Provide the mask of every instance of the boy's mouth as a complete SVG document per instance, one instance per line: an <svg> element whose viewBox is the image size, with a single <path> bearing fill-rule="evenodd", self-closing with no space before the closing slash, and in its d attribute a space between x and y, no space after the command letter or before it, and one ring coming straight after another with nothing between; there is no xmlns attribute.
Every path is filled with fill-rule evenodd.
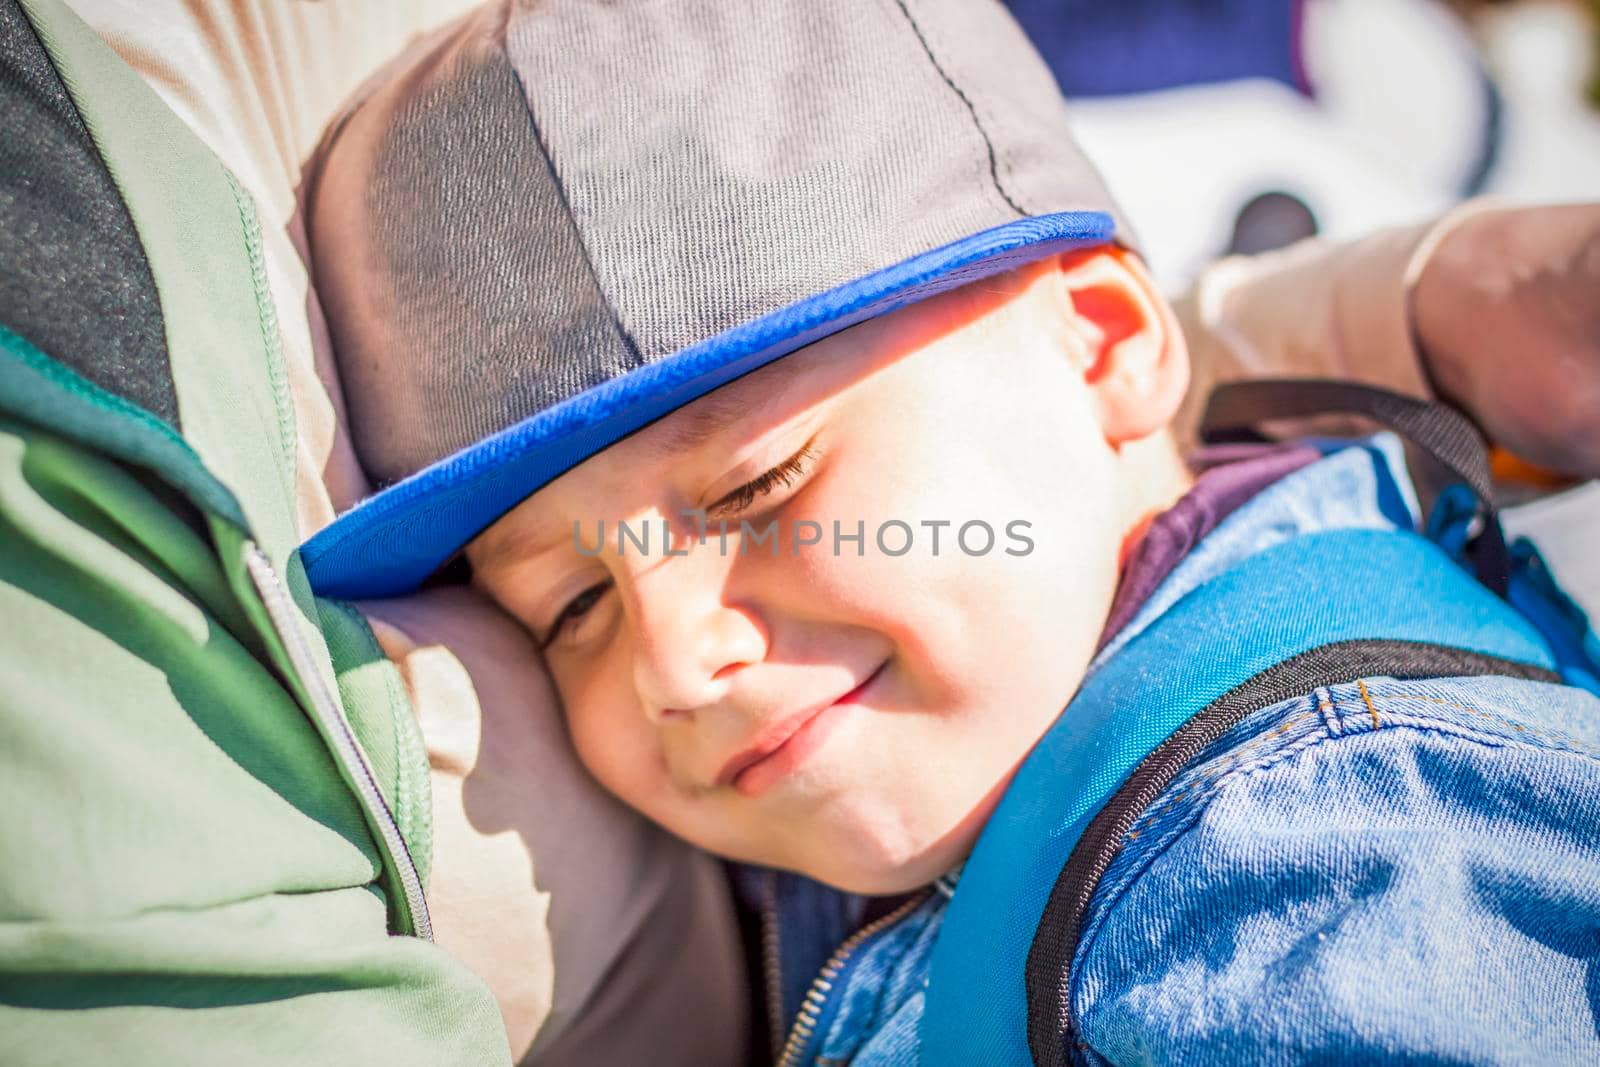
<svg viewBox="0 0 1600 1067"><path fill-rule="evenodd" d="M762 731L753 743L738 752L724 764L716 779L717 786L730 785L744 797L755 797L797 768L824 743L850 706L860 701L864 693L883 672L886 661L877 666L866 678L852 689L831 701L813 706L788 716Z"/></svg>

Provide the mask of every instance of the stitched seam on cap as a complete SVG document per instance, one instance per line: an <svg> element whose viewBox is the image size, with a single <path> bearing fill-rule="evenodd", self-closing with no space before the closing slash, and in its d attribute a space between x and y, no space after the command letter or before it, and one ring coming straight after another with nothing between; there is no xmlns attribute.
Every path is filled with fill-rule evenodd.
<svg viewBox="0 0 1600 1067"><path fill-rule="evenodd" d="M499 41L518 91L527 109L529 120L529 129L535 145L547 167L553 186L560 198L561 205L572 225L574 239L583 256L597 295L636 368L650 362L643 359L639 347L625 326L617 309L601 281L590 247L575 214L562 177L544 141L534 109L532 96L505 43L510 31L510 5L507 6Z"/></svg>
<svg viewBox="0 0 1600 1067"><path fill-rule="evenodd" d="M971 117L973 125L983 141L986 149L991 179L997 193L1018 216L1025 218L1030 216L1012 197L1001 182L998 171L998 161L994 144L979 118L975 105L965 92L953 79L940 63L921 27L908 9L904 0L896 0L896 4L912 30L934 70L962 102Z"/></svg>

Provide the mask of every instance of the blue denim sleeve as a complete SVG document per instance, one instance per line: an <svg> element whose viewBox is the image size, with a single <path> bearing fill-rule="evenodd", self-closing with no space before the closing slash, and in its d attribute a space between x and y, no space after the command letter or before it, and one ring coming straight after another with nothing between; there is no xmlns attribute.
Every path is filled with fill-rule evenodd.
<svg viewBox="0 0 1600 1067"><path fill-rule="evenodd" d="M1321 690L1254 716L1212 747L1135 824L1091 901L1075 959L1071 992L1081 1059L1091 1062L1201 1065L1276 1062L1600 1063L1600 703L1574 689L1506 679L1456 679L1424 682L1371 681Z"/></svg>

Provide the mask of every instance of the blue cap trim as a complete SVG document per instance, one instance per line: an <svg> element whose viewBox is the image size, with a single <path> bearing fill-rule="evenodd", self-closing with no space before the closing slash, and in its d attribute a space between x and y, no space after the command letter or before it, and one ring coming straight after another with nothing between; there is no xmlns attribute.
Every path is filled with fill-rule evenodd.
<svg viewBox="0 0 1600 1067"><path fill-rule="evenodd" d="M526 497L577 464L660 417L773 360L858 323L978 279L1062 251L1111 241L1115 222L1104 212L1067 212L1020 219L947 244L750 321L561 402L444 459L369 498L311 538L300 548L311 584L317 594L352 599L399 595L413 590L465 544Z"/></svg>

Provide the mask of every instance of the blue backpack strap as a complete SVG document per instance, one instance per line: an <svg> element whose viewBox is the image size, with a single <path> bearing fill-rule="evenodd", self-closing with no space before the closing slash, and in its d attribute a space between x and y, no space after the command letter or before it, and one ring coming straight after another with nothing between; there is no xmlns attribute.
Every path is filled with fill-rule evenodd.
<svg viewBox="0 0 1600 1067"><path fill-rule="evenodd" d="M1585 611L1561 589L1536 547L1527 538L1519 538L1509 549L1509 580L1506 599L1538 629L1553 653L1562 682L1600 696L1600 642ZM1457 484L1442 490L1428 519L1427 536L1463 562L1474 532L1483 522L1480 503L1465 485Z"/></svg>
<svg viewBox="0 0 1600 1067"><path fill-rule="evenodd" d="M1600 698L1600 640L1583 609L1560 589L1544 560L1530 540L1520 539L1511 546L1512 570L1508 599L1542 634L1554 655L1557 671L1566 685L1584 689Z"/></svg>
<svg viewBox="0 0 1600 1067"><path fill-rule="evenodd" d="M1405 678L1453 673L1502 673L1553 680L1554 659L1539 634L1517 611L1457 566L1444 551L1421 536L1402 531L1338 530L1301 536L1250 557L1181 600L1091 676L1020 768L966 863L933 953L921 1032L921 1064L934 1065L1065 1063L1070 1032L1063 966L1047 976L1049 956L1072 958L1062 940L1076 932L1045 924L1049 904L1085 891L1058 882L1091 824L1158 748L1198 751L1219 728L1182 730L1200 712L1216 704L1235 722L1254 710L1320 686L1384 673ZM1226 696L1247 693L1230 707Z"/></svg>
<svg viewBox="0 0 1600 1067"><path fill-rule="evenodd" d="M1263 439L1257 426L1272 419L1336 413L1363 415L1402 434L1457 481L1441 491L1429 517L1426 535L1479 575L1480 580L1532 622L1554 654L1562 681L1600 696L1600 642L1585 612L1560 589L1534 545L1525 538L1508 547L1499 518L1486 442L1480 430L1465 414L1446 404L1398 394L1378 387L1325 379L1268 379L1228 383L1213 391L1202 420L1201 435L1208 440Z"/></svg>
<svg viewBox="0 0 1600 1067"><path fill-rule="evenodd" d="M1462 538L1459 555L1471 564L1481 581L1499 596L1507 595L1511 564L1496 506L1487 442L1475 424L1463 413L1449 405L1399 394L1379 387L1327 379L1265 379L1224 384L1213 391L1202 419L1201 434L1206 441L1264 439L1256 427L1267 420L1336 414L1359 415L1394 430L1423 451L1473 496L1479 518L1475 531Z"/></svg>

